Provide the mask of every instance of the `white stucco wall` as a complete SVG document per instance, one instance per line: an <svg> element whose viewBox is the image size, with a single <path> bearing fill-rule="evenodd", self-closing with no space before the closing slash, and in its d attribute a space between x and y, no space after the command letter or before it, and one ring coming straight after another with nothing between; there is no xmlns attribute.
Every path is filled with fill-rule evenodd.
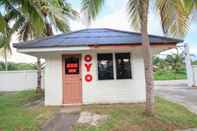
<svg viewBox="0 0 197 131"><path fill-rule="evenodd" d="M62 69L62 54L71 53L82 54L82 98L83 104L102 103L128 103L145 102L145 86L144 65L143 60L142 53L140 48L133 48L128 49L115 49L99 50L97 49L93 50L69 52L55 52L45 53L41 56L46 59L45 82L45 105L62 105L63 99L63 92ZM97 80L97 53L105 53L126 52L130 52L131 54L132 79L118 80ZM92 82L86 82L85 79L86 72L83 59L86 54L89 54L93 56L92 65L93 63L90 73L93 77Z"/></svg>
<svg viewBox="0 0 197 131"><path fill-rule="evenodd" d="M15 71L0 71L0 91L14 91L31 90L36 89L37 83L37 70L19 70ZM42 88L44 85L43 79L42 78ZM44 72L42 72L42 76L44 76Z"/></svg>
<svg viewBox="0 0 197 131"><path fill-rule="evenodd" d="M112 51L97 51L86 53L83 54L83 58L86 54L90 54L93 56L91 72L90 73L93 77L93 78L92 82L86 82L84 78L85 78L85 74L87 73L84 66L85 62L83 60L82 64L82 68L84 69L82 73L83 83L82 81L83 95L83 104L102 103L127 103L140 102L144 102L145 100L145 85L144 70L144 66L142 56L141 56L139 51L129 51L131 54L131 61L132 75L132 79L119 80L113 79L115 80L98 80L97 75L98 77L97 70L97 54L98 52L102 53L103 52L110 53L119 52L115 51L111 50ZM125 50L124 51L118 51L120 52L129 52ZM115 69L114 72L115 74Z"/></svg>
<svg viewBox="0 0 197 131"><path fill-rule="evenodd" d="M45 58L46 62L45 75L45 105L61 105L63 100L62 96L63 92L62 79L62 58L60 54L48 54Z"/></svg>

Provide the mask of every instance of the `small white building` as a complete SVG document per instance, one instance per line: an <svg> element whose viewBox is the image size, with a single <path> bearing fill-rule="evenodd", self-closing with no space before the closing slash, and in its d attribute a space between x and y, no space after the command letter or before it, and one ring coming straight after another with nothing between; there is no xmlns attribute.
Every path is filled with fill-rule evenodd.
<svg viewBox="0 0 197 131"><path fill-rule="evenodd" d="M76 105L81 104L104 103L130 103L145 102L145 84L144 65L142 53L142 39L141 35L142 34L111 29L102 28L100 29L86 29L59 35L52 36L23 43L19 43L14 45L18 50L19 52L46 59L45 82L45 105ZM182 41L176 39L150 35L151 50L153 55L157 54L162 51L176 47L176 44Z"/></svg>

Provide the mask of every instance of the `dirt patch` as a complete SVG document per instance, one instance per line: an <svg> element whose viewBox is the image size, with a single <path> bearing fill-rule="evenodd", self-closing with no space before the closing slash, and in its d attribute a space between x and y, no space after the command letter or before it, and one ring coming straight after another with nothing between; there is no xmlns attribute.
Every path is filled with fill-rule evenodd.
<svg viewBox="0 0 197 131"><path fill-rule="evenodd" d="M80 124L87 124L92 126L96 126L101 124L107 121L108 117L109 119L108 115L103 115L90 112L84 111L80 113L80 116L77 122Z"/></svg>

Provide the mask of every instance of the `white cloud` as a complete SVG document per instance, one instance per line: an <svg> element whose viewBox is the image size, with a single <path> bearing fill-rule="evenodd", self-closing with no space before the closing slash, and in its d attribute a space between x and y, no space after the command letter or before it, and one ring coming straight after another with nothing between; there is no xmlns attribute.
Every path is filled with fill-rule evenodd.
<svg viewBox="0 0 197 131"><path fill-rule="evenodd" d="M130 25L129 25L126 12L124 8L120 9L117 11L111 14L105 16L99 19L94 22L93 23L91 27L92 28L112 28L124 30L131 30L130 27Z"/></svg>

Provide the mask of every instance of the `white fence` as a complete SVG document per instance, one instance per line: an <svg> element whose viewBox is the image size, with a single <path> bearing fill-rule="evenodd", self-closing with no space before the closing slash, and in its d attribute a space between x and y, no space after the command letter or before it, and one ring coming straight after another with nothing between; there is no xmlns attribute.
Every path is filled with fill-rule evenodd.
<svg viewBox="0 0 197 131"><path fill-rule="evenodd" d="M197 65L193 65L193 72L194 82L194 86L197 86Z"/></svg>
<svg viewBox="0 0 197 131"><path fill-rule="evenodd" d="M35 70L25 70L23 71L0 71L0 91L19 91L24 90L35 89L37 84L37 71ZM42 80L42 87L44 87L43 78Z"/></svg>

